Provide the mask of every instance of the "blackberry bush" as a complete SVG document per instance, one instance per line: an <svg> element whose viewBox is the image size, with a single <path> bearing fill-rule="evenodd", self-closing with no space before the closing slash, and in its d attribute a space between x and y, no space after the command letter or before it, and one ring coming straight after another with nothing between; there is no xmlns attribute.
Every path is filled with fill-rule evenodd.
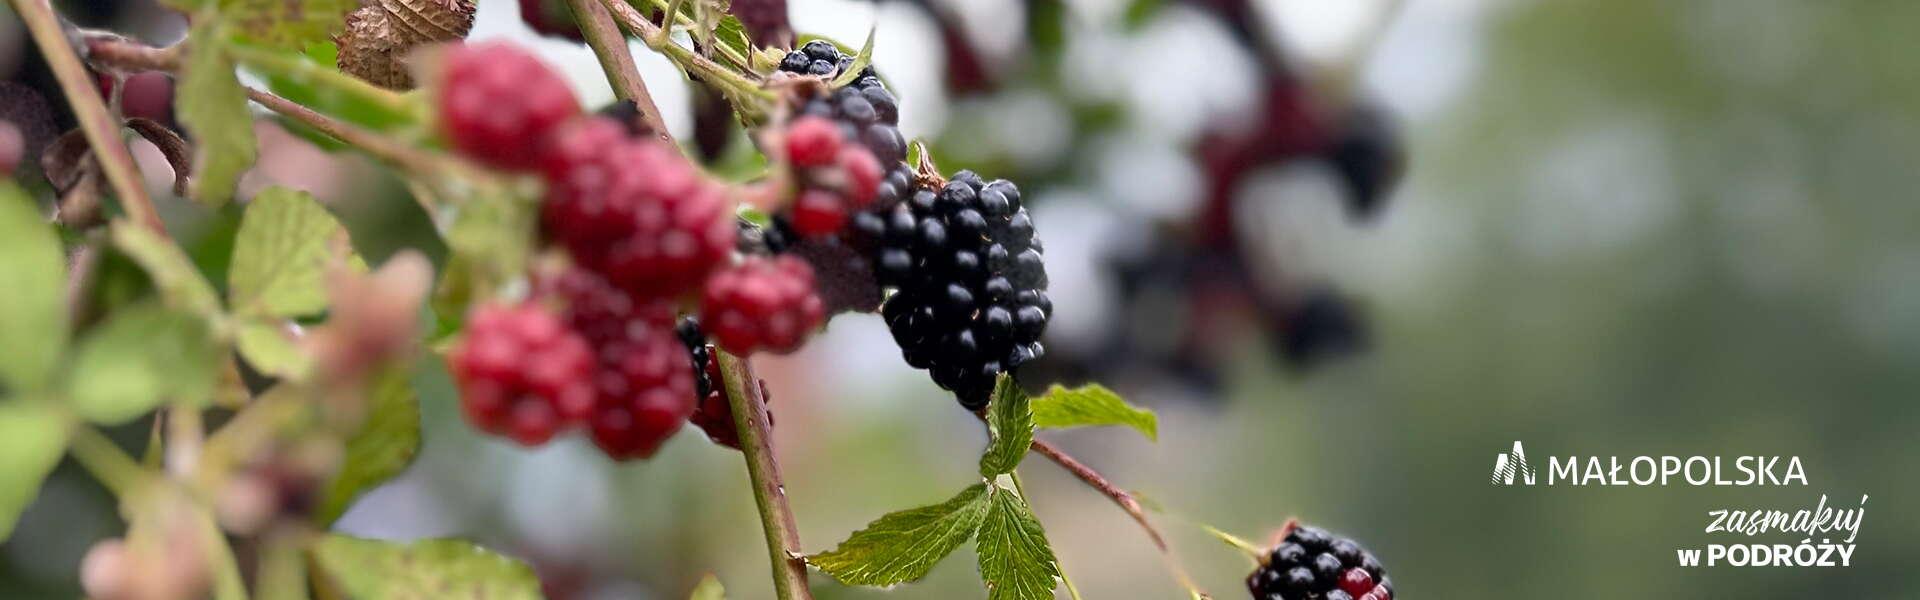
<svg viewBox="0 0 1920 600"><path fill-rule="evenodd" d="M1391 600L1394 596L1393 586L1383 567L1376 557L1352 540L1337 537L1317 528L1300 525L1289 525L1284 540L1261 559L1262 565L1247 578L1247 585L1254 600Z"/></svg>

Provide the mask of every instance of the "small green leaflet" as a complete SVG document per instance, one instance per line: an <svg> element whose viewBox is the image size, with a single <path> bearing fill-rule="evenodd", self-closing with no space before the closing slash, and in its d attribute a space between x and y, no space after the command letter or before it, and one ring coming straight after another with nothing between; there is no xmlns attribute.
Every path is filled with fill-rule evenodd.
<svg viewBox="0 0 1920 600"><path fill-rule="evenodd" d="M989 592L988 600L1052 600L1059 573L1056 560L1041 525L1023 499L1016 497L1011 491L1002 489L992 494L990 500L991 507L979 530L976 543L980 572Z"/></svg>
<svg viewBox="0 0 1920 600"><path fill-rule="evenodd" d="M63 354L68 338L67 311L64 297L66 270L60 242L54 230L35 209L30 199L10 182L0 180L0 288L7 292L0 295L0 383L17 391L34 390L44 385Z"/></svg>
<svg viewBox="0 0 1920 600"><path fill-rule="evenodd" d="M166 0L166 4L190 14L196 13L206 16L209 9L234 24L234 37L274 47L299 49L310 43L327 41L329 36L342 28L347 13L359 7L358 0ZM206 39L196 33L192 39Z"/></svg>
<svg viewBox="0 0 1920 600"><path fill-rule="evenodd" d="M116 247L139 264L153 282L168 306L194 314L209 317L217 315L221 312L217 294L182 250L155 233L129 222L117 221L111 225L111 236Z"/></svg>
<svg viewBox="0 0 1920 600"><path fill-rule="evenodd" d="M398 474L412 462L420 443L420 414L416 395L403 371L396 369L375 380L369 393L369 412L359 431L348 439L343 469L330 486L315 515L317 522L323 525L330 524L346 511L352 501L365 492Z"/></svg>
<svg viewBox="0 0 1920 600"><path fill-rule="evenodd" d="M725 600L725 590L719 580L712 574L708 574L698 583L691 593L689 600Z"/></svg>
<svg viewBox="0 0 1920 600"><path fill-rule="evenodd" d="M741 21L735 16L729 14L723 16L716 25L713 32L718 44L731 50L739 56L750 56L753 52L753 47L746 30Z"/></svg>
<svg viewBox="0 0 1920 600"><path fill-rule="evenodd" d="M238 320L234 339L236 348L249 364L260 372L278 377L297 380L302 379L310 372L312 360L299 345L290 323L279 319L256 317L243 317Z"/></svg>
<svg viewBox="0 0 1920 600"><path fill-rule="evenodd" d="M353 251L345 230L333 216L307 193L274 186L255 196L246 209L237 234L228 276L229 307L235 314L286 317L295 317L316 314L326 309L325 275L329 265L338 259L362 272L366 266Z"/></svg>
<svg viewBox="0 0 1920 600"><path fill-rule="evenodd" d="M235 72L235 65L225 51L224 28L218 15L202 11L195 19L177 100L181 121L195 137L196 153L192 196L204 205L218 206L230 200L240 176L252 166L256 157L256 143L248 100Z"/></svg>
<svg viewBox="0 0 1920 600"><path fill-rule="evenodd" d="M1032 442L1034 431L1034 415L1030 408L1028 397L1008 375L1002 374L998 379L989 408L988 420L993 432L993 439L980 460L980 474L989 478L1013 471L1028 452Z"/></svg>
<svg viewBox="0 0 1920 600"><path fill-rule="evenodd" d="M1099 384L1091 384L1072 389L1055 384L1046 393L1030 402L1036 427L1056 429L1089 426L1121 425L1133 428L1151 440L1157 440L1157 417L1153 412L1130 405L1116 393Z"/></svg>
<svg viewBox="0 0 1920 600"><path fill-rule="evenodd" d="M206 322L195 316L148 303L127 307L114 312L108 320L89 332L78 348L74 361L70 395L76 413L90 421L108 425L122 424L149 412L165 401L204 405L210 398L216 380L219 355Z"/></svg>
<svg viewBox="0 0 1920 600"><path fill-rule="evenodd" d="M971 537L988 512L986 484L975 484L944 503L887 514L851 536L833 550L808 557L809 563L842 583L850 585L886 586L918 580L926 575L932 567Z"/></svg>
<svg viewBox="0 0 1920 600"><path fill-rule="evenodd" d="M541 599L540 585L532 570L525 564L462 540L432 539L403 544L355 538L336 534L327 536L313 545L311 557L316 587L322 591L317 597L368 600L430 598L486 598L490 600Z"/></svg>
<svg viewBox="0 0 1920 600"><path fill-rule="evenodd" d="M65 450L67 425L52 407L15 400L6 404L0 404L0 543L9 537L21 513L37 494L43 480L58 462Z"/></svg>
<svg viewBox="0 0 1920 600"><path fill-rule="evenodd" d="M877 25L870 28L863 46L855 58L854 62L832 82L832 88L838 88L849 84L859 77L861 72L870 64L877 30Z"/></svg>

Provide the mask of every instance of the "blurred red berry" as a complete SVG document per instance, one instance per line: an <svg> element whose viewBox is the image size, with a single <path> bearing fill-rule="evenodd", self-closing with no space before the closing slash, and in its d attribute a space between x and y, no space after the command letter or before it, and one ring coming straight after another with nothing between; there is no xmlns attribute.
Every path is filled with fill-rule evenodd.
<svg viewBox="0 0 1920 600"><path fill-rule="evenodd" d="M582 112L565 79L525 49L503 42L453 46L444 54L443 75L437 94L441 129L455 150L487 165L508 170L532 170L538 166L545 138L555 132L561 125Z"/></svg>
<svg viewBox="0 0 1920 600"><path fill-rule="evenodd" d="M461 393L463 412L475 426L489 433L506 436L524 445L538 445L550 439L565 424L585 418L594 405L594 390L591 381L595 357L584 339L567 329L556 316L534 303L514 306L492 305L477 307L468 321L466 334L449 355L448 366Z"/></svg>

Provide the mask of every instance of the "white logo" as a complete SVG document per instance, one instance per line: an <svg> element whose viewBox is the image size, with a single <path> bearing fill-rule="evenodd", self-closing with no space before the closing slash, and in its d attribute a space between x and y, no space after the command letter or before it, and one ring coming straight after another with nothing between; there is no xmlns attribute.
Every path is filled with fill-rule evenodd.
<svg viewBox="0 0 1920 600"><path fill-rule="evenodd" d="M1497 454L1493 468L1491 480L1494 485L1514 485L1517 474L1525 485L1535 485L1535 473L1533 468L1528 464L1522 443L1516 440L1510 452Z"/></svg>

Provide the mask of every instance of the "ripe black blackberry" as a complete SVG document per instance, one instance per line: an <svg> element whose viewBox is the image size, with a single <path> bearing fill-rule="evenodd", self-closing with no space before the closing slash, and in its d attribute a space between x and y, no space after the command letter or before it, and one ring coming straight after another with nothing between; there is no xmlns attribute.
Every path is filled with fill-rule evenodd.
<svg viewBox="0 0 1920 600"><path fill-rule="evenodd" d="M1045 351L1039 340L1054 309L1045 291L1048 283L1040 244L1016 186L1004 180L986 181L970 171L960 171L940 189L907 187L906 199L883 205L874 219L855 219L856 235L876 241L871 249L875 275L881 285L895 290L880 310L908 364L929 370L936 384L955 393L962 405L972 411L986 406L997 375L1040 357Z"/></svg>
<svg viewBox="0 0 1920 600"><path fill-rule="evenodd" d="M879 203L889 203L906 191L906 185L889 185L911 179L911 169L904 161L907 154L907 142L898 129L899 112L897 100L869 65L850 84L806 100L798 111L800 115L825 117L838 125L845 140L855 141L870 151L886 173L876 197ZM820 76L832 80L856 60L825 40L815 40L789 53L782 62L780 69L789 73Z"/></svg>
<svg viewBox="0 0 1920 600"><path fill-rule="evenodd" d="M1290 524L1285 539L1262 560L1263 565L1247 578L1248 588L1255 600L1391 600L1394 596L1393 586L1377 558L1350 539L1335 537L1317 528Z"/></svg>

